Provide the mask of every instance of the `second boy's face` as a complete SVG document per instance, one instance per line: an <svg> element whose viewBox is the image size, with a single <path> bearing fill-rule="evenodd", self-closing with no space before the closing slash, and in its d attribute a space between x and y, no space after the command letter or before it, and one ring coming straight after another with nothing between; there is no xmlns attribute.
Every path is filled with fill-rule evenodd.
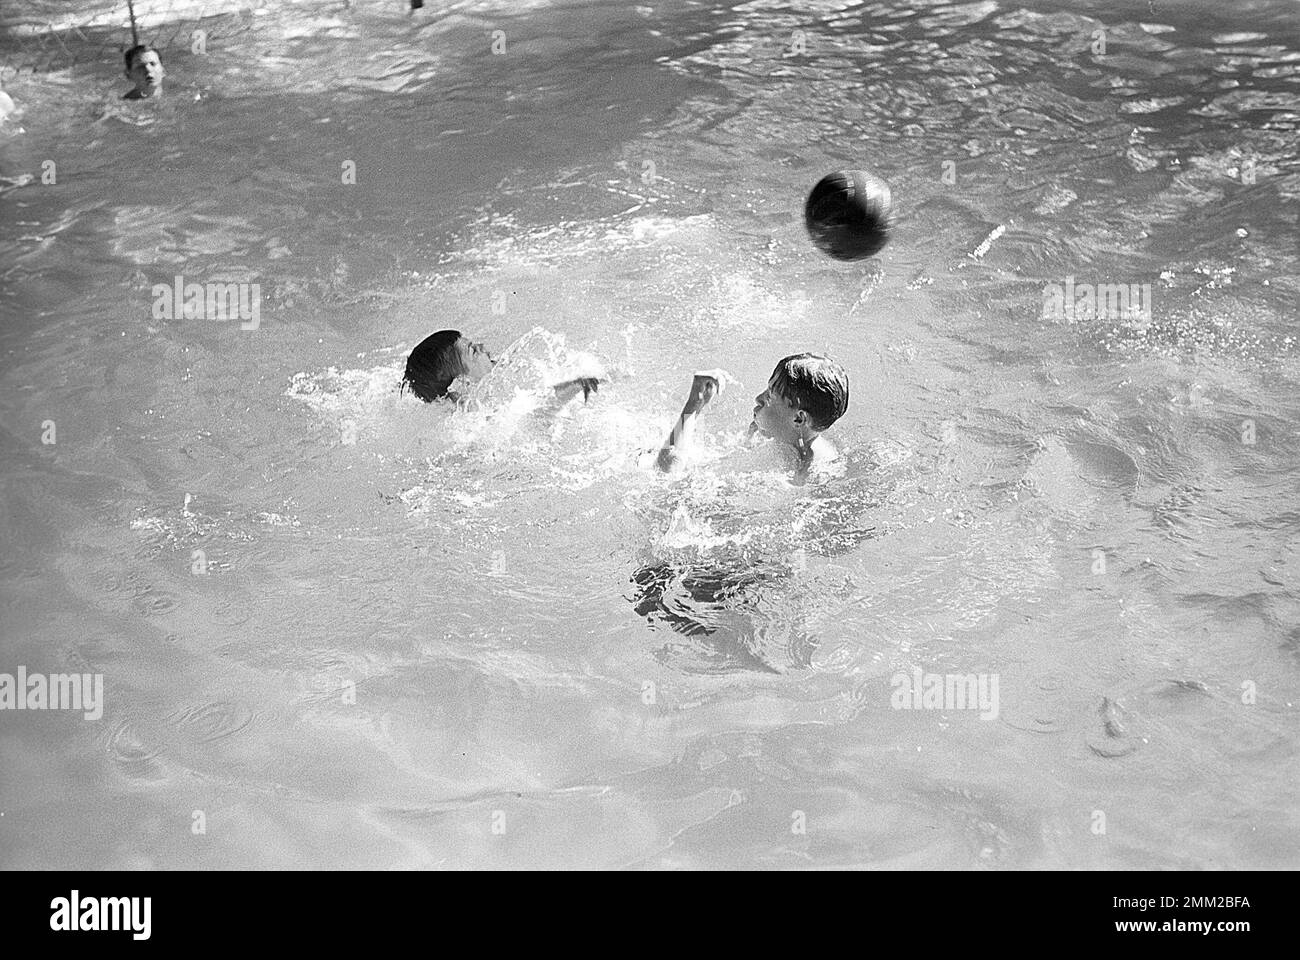
<svg viewBox="0 0 1300 960"><path fill-rule="evenodd" d="M770 381L768 387L755 398L756 405L753 412L753 425L758 431L771 438L792 444L804 434L799 421L802 412L774 389Z"/></svg>
<svg viewBox="0 0 1300 960"><path fill-rule="evenodd" d="M472 342L467 338L461 337L457 342L461 360L465 372L461 375L471 379L479 379L485 376L491 370L493 361L485 346L481 343Z"/></svg>
<svg viewBox="0 0 1300 960"><path fill-rule="evenodd" d="M153 51L148 51L136 57L128 74L131 80L140 88L155 88L161 83L164 73L159 55Z"/></svg>

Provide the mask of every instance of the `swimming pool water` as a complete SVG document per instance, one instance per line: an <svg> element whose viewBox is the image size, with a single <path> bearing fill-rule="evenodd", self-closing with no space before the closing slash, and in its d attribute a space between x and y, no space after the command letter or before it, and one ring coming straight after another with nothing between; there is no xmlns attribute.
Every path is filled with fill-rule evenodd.
<svg viewBox="0 0 1300 960"><path fill-rule="evenodd" d="M0 670L103 673L104 713L0 712L0 865L7 867L1296 868L1300 678L1296 142L1300 35L1294 2L1058 2L434 3L412 16L397 2L138 3L169 73L161 101L125 105L112 3L83 4L60 54L37 48L38 24L64 8L31 0L5 8L0 80L21 111L0 125L0 540ZM850 370L851 409L830 434L846 456L842 476L798 488L743 440L751 405L777 358L806 349L829 351ZM802 197L827 170L866 166L891 183L900 223L878 260L844 265L818 255L802 231ZM458 411L397 393L406 352L446 326L532 359ZM672 425L694 370L718 365L739 377L701 423L707 466L667 481L637 465ZM259 284L260 323L154 317L154 287L175 278ZM893 677L914 672L997 677L998 709L895 709ZM1050 287L1145 286L1150 317L1052 316ZM614 375L590 403L542 417L531 386L594 361Z"/></svg>

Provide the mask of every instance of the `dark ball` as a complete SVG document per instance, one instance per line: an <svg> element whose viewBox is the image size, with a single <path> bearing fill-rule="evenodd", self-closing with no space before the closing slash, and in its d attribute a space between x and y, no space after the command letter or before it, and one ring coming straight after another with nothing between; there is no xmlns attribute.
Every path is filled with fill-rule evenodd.
<svg viewBox="0 0 1300 960"><path fill-rule="evenodd" d="M850 261L863 259L874 255L887 244L894 220L890 187L883 180L863 170L850 170L832 173L823 178L811 191L805 205L805 224L811 239L823 252L836 259Z"/></svg>

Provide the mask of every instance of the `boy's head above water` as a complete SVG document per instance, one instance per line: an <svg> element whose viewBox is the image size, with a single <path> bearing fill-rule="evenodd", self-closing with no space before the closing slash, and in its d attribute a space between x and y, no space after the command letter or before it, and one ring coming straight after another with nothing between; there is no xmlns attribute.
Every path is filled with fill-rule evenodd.
<svg viewBox="0 0 1300 960"><path fill-rule="evenodd" d="M756 396L750 433L756 432L803 449L838 420L847 411L849 399L848 376L843 366L823 355L804 353L786 357L777 363L765 390Z"/></svg>
<svg viewBox="0 0 1300 960"><path fill-rule="evenodd" d="M457 378L478 379L490 372L493 361L483 344L472 342L457 330L443 330L429 336L412 351L407 361L402 386L409 384L414 394L426 403L447 396L452 382Z"/></svg>
<svg viewBox="0 0 1300 960"><path fill-rule="evenodd" d="M135 99L151 96L161 91L162 80L165 75L159 53L149 45L139 44L128 49L124 54L126 75L134 84L134 88L125 96Z"/></svg>
<svg viewBox="0 0 1300 960"><path fill-rule="evenodd" d="M799 458L799 475L806 476L807 469L818 463L828 463L837 457L834 446L821 435L846 412L848 405L848 377L842 365L822 355L803 353L783 358L776 366L764 391L757 396L749 434L761 433L793 448ZM696 372L689 395L677 422L658 453L656 464L663 471L673 470L691 450L695 423L705 406L734 379L722 369Z"/></svg>

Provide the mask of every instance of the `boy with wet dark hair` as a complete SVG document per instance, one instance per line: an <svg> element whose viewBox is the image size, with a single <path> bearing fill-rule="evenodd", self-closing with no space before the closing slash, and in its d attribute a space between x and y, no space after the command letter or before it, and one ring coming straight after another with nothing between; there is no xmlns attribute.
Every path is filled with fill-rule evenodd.
<svg viewBox="0 0 1300 960"><path fill-rule="evenodd" d="M764 391L757 396L749 431L751 437L757 433L789 445L797 457L797 473L802 475L835 459L838 451L822 434L844 414L848 407L848 378L843 366L823 355L803 353L783 358L776 366ZM659 469L669 470L676 466L689 451L698 414L733 378L720 369L696 373L690 393L678 421L658 455Z"/></svg>
<svg viewBox="0 0 1300 960"><path fill-rule="evenodd" d="M449 389L458 378L468 381L481 379L490 372L495 361L482 343L473 342L456 330L443 330L432 334L415 347L408 358L401 386L402 393L408 385L415 395L426 402L442 399L457 399L456 394ZM581 392L585 401L604 378L587 376L568 380L553 386L556 402L566 402Z"/></svg>
<svg viewBox="0 0 1300 960"><path fill-rule="evenodd" d="M795 576L799 568L776 558L756 559L753 555L715 554L711 552L686 559L658 559L640 568L631 578L633 608L653 626L663 626L692 639L686 644L665 644L663 649L697 659L695 669L722 672L750 669L781 673L788 668L807 668L816 648L816 639L797 623L783 646L790 662L783 664L780 650L769 641L766 619L771 615L761 612L762 590ZM822 434L843 416L849 405L848 375L840 364L823 355L803 353L785 357L776 364L765 389L756 398L748 435L760 434L786 445L796 457L795 480L802 483L810 472L836 459L836 449ZM657 456L659 469L670 470L688 457L699 412L734 379L721 370L697 372L680 418Z"/></svg>
<svg viewBox="0 0 1300 960"><path fill-rule="evenodd" d="M473 342L455 330L442 330L431 335L417 345L408 358L402 383L402 391L408 386L417 397L426 402L454 396L449 389L453 381L461 377L471 380L483 377L490 371L493 361L483 344Z"/></svg>
<svg viewBox="0 0 1300 960"><path fill-rule="evenodd" d="M161 84L165 74L158 51L151 46L144 44L136 44L124 53L126 77L134 83L133 89L123 95L123 99L138 100L161 94L162 90Z"/></svg>

